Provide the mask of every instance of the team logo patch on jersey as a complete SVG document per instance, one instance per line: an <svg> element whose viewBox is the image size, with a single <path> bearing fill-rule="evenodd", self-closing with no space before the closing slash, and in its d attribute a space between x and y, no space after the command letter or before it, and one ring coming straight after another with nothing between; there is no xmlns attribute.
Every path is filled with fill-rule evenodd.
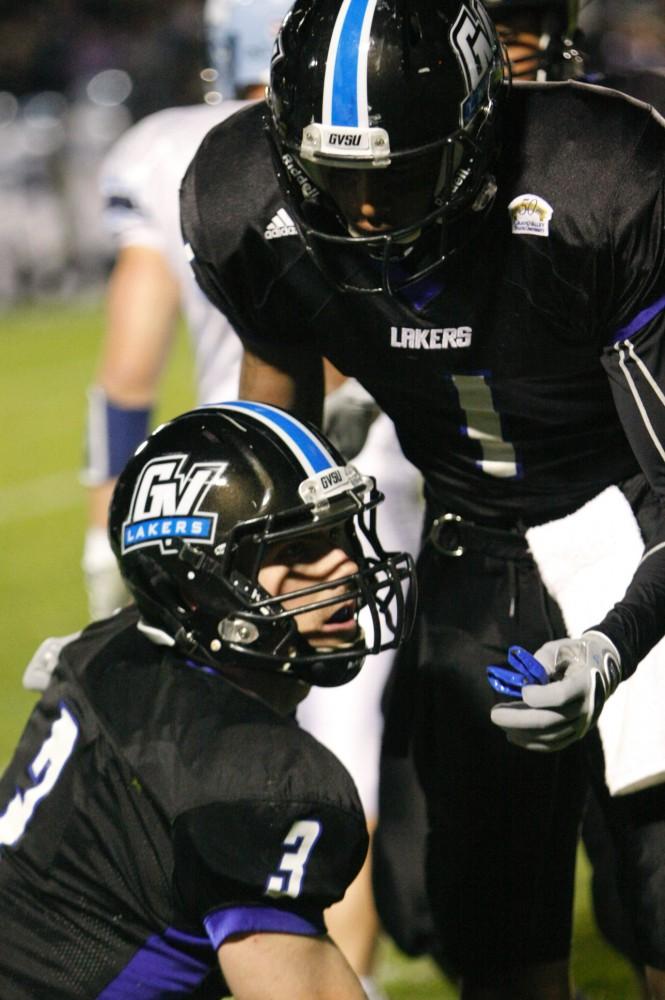
<svg viewBox="0 0 665 1000"><path fill-rule="evenodd" d="M549 237L549 224L553 214L553 209L546 200L535 194L525 194L517 197L508 206L511 218L512 230L513 235L529 235L543 237Z"/></svg>
<svg viewBox="0 0 665 1000"><path fill-rule="evenodd" d="M293 221L284 208L282 208L273 216L264 233L264 238L270 240L288 236L293 236L297 235L297 230Z"/></svg>
<svg viewBox="0 0 665 1000"><path fill-rule="evenodd" d="M472 340L472 328L465 326L452 328L435 328L427 329L400 327L391 327L391 334L390 347L399 349L420 350L442 350L464 348L470 347Z"/></svg>
<svg viewBox="0 0 665 1000"><path fill-rule="evenodd" d="M122 525L122 552L149 545L159 545L162 552L167 553L173 538L209 544L214 540L217 517L217 512L206 511L201 507L209 490L214 485L221 484L228 463L195 463L184 473L183 468L188 456L175 455L149 463L143 470L135 488L127 520Z"/></svg>

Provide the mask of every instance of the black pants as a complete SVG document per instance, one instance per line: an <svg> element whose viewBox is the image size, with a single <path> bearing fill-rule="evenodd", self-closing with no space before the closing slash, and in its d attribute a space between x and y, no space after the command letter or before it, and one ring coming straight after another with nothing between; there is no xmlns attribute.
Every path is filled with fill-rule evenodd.
<svg viewBox="0 0 665 1000"><path fill-rule="evenodd" d="M405 728L409 730L415 762L426 799L429 825L426 871L427 890L435 928L437 953L445 967L477 981L498 982L504 969L565 958L570 949L575 856L587 780L584 749L581 743L554 755L535 754L512 746L490 720L490 707L497 700L485 677L486 665L504 662L508 646L518 643L533 651L546 641L565 634L560 612L545 590L521 536L466 529L466 535L449 542L440 536L426 543L419 559L420 608L415 634L400 654L394 691L387 717L385 753L393 753ZM443 554L463 547L462 555Z"/></svg>
<svg viewBox="0 0 665 1000"><path fill-rule="evenodd" d="M544 642L565 634L559 609L547 594L519 533L496 533L449 523L425 543L419 562L421 596L418 626L412 640L400 651L386 694L386 723L381 768L379 824L375 845L375 885L381 920L401 948L411 955L429 951L446 970L496 983L503 969L566 957L569 949L575 847L585 800L583 838L592 866L592 895L597 925L608 941L632 962L665 970L665 784L629 796L610 797L604 782L602 750L597 730L563 753L541 755L511 747L490 721L489 711L496 698L485 679L485 666L505 661L506 648L516 642L533 652ZM662 519L660 508L642 476L622 485L648 542ZM414 756L424 791L415 787ZM427 877L423 878L423 855L427 854Z"/></svg>
<svg viewBox="0 0 665 1000"><path fill-rule="evenodd" d="M591 768L591 781L582 830L584 844L592 867L591 889L594 912L599 929L610 944L638 967L646 965L665 971L665 785L661 784L626 796L610 797L603 779L604 764L601 743L597 732L592 732L586 744Z"/></svg>

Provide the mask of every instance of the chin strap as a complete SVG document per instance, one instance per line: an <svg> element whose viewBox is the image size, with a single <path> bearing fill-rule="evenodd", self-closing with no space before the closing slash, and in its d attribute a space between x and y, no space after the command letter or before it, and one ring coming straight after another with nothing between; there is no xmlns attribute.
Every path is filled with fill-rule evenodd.
<svg viewBox="0 0 665 1000"><path fill-rule="evenodd" d="M137 629L149 639L154 644L160 646L171 647L175 647L175 640L167 633L163 630L149 625L142 617L137 623Z"/></svg>

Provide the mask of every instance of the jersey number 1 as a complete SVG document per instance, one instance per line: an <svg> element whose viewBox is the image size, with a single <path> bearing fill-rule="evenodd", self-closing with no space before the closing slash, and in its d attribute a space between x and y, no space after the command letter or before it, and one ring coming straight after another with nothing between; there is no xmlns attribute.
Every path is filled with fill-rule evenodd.
<svg viewBox="0 0 665 1000"><path fill-rule="evenodd" d="M479 467L485 474L499 478L512 478L518 476L519 470L513 445L503 437L500 416L495 407L490 385L484 375L461 375L450 375L451 380L457 391L460 406L464 413L466 422L462 432L470 439L477 441L480 447L482 456L477 463Z"/></svg>

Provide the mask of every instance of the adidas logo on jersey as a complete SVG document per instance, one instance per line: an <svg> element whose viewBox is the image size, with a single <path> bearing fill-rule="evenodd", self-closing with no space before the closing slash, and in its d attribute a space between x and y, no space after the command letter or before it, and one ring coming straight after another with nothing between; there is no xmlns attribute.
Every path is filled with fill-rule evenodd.
<svg viewBox="0 0 665 1000"><path fill-rule="evenodd" d="M285 209L281 208L273 217L266 229L264 235L265 239L270 240L288 236L293 236L297 235L297 230L291 218L288 214Z"/></svg>

